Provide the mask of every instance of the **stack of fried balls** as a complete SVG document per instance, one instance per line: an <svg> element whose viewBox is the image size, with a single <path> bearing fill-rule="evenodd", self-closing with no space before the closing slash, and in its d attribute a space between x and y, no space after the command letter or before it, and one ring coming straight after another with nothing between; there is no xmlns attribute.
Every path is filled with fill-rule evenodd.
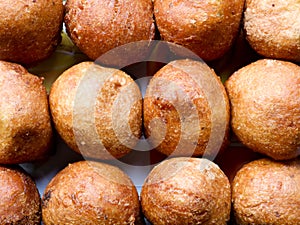
<svg viewBox="0 0 300 225"><path fill-rule="evenodd" d="M222 0L193 0L33 0L13 1L0 1L0 224L39 225L153 224L256 225L300 225L300 5L299 0ZM65 62L57 53L73 58L78 54L83 56L54 77L47 74ZM141 185L121 164L135 165L134 174L139 174L139 167L148 166L148 172ZM61 144L78 157L74 162L59 153ZM41 73L34 72L43 65L47 65Z"/></svg>

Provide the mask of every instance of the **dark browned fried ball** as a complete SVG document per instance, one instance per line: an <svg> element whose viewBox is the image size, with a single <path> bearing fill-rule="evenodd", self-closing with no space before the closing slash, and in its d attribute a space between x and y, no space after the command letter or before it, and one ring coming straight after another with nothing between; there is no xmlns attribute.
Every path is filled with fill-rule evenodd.
<svg viewBox="0 0 300 225"><path fill-rule="evenodd" d="M234 1L230 0L219 1L205 0L200 1L182 0L172 1L174 0L154 0L154 13L158 29L163 40L172 42L183 46L191 50L201 57L204 60L213 60L221 57L229 50L238 34L244 4L244 0L238 0Z"/></svg>
<svg viewBox="0 0 300 225"><path fill-rule="evenodd" d="M291 159L297 157L300 153L300 66L289 62L269 59L262 59L248 65L234 73L225 83L231 104L231 124L234 132L243 144L255 151L269 156L277 160Z"/></svg>
<svg viewBox="0 0 300 225"><path fill-rule="evenodd" d="M232 199L235 218L239 225L258 224L287 225L291 225L300 224L300 163L299 159L285 162L277 162L270 159L261 159L249 163L240 169L234 179L232 186Z"/></svg>
<svg viewBox="0 0 300 225"><path fill-rule="evenodd" d="M203 155L215 157L219 150L225 147L228 139L229 119L229 101L224 87L219 78L204 62L196 61L187 59L172 61L157 72L150 81L146 91L144 102L144 121L145 133L150 142L157 150L166 155L179 156L198 156Z"/></svg>
<svg viewBox="0 0 300 225"><path fill-rule="evenodd" d="M10 167L0 166L0 224L21 225L39 225L41 220L41 202L39 193L34 182L29 175L19 168L15 167Z"/></svg>
<svg viewBox="0 0 300 225"><path fill-rule="evenodd" d="M130 76L120 70L104 67L97 65L92 62L82 62L65 71L54 83L51 88L50 95L50 106L53 119L57 131L70 148L86 157L105 159L114 158L119 158L130 152L137 142L141 135L142 119L142 99L140 91L137 85Z"/></svg>
<svg viewBox="0 0 300 225"><path fill-rule="evenodd" d="M148 220L153 224L158 225L164 224L181 225L187 224L220 225L226 225L230 217L231 199L231 192L229 180L217 165L207 159L201 158L184 158L173 158L162 162L153 169L148 176L142 188L141 195L141 203L143 212Z"/></svg>
<svg viewBox="0 0 300 225"><path fill-rule="evenodd" d="M0 2L0 59L2 60L11 61L23 64L33 64L46 58L52 54L61 40L61 34L63 20L64 8L62 0L33 0L15 1L9 0Z"/></svg>
<svg viewBox="0 0 300 225"><path fill-rule="evenodd" d="M81 50L83 52L93 60L94 60L110 50L122 45L143 40L148 41L154 38L155 29L153 17L153 8L151 0L120 0L116 1L104 0L67 0L66 7L66 14L64 19L68 33L73 41Z"/></svg>
<svg viewBox="0 0 300 225"><path fill-rule="evenodd" d="M52 132L49 109L48 98L45 87L43 85L43 79L29 73L21 66L17 64L1 61L0 62L0 145L0 164L15 164L39 160L44 158L48 155L52 139Z"/></svg>
<svg viewBox="0 0 300 225"><path fill-rule="evenodd" d="M141 220L140 215L140 206L138 194L134 185L128 176L122 171L116 167L103 163L88 161L82 161L71 164L57 174L46 187L42 200L42 211L43 221L45 225L60 224L88 225L97 224L101 224L105 225L112 224L140 224Z"/></svg>
<svg viewBox="0 0 300 225"><path fill-rule="evenodd" d="M246 32L246 37L253 49L265 57L288 60L300 62L300 2L297 0L287 0L283 1L279 0L246 0L246 6L244 15L244 28Z"/></svg>

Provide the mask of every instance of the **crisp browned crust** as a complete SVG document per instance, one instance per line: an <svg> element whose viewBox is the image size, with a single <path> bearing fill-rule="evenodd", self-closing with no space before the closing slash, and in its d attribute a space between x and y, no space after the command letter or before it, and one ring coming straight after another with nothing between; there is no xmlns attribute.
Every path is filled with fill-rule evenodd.
<svg viewBox="0 0 300 225"><path fill-rule="evenodd" d="M40 196L38 191L34 182L24 171L19 168L16 168L0 166L0 224L21 225L39 225L41 220L41 205Z"/></svg>
<svg viewBox="0 0 300 225"><path fill-rule="evenodd" d="M231 114L232 118L231 123L233 130L242 143L255 151L265 154L277 160L290 159L296 157L300 154L299 150L300 142L300 67L293 63L275 60L270 60L264 59L255 62L241 69L233 74L225 84L228 92L231 104Z"/></svg>
<svg viewBox="0 0 300 225"><path fill-rule="evenodd" d="M247 164L239 171L234 179L232 186L232 201L236 220L240 225L257 224L290 225L300 224L300 163L299 159L287 162L276 162L269 159L260 159Z"/></svg>
<svg viewBox="0 0 300 225"><path fill-rule="evenodd" d="M244 2L243 0L237 1L197 1L179 0L175 1L171 0L154 0L154 12L156 23L162 39L182 45L193 51L205 60L211 60L216 59L224 55L230 48L238 33L243 10Z"/></svg>
<svg viewBox="0 0 300 225"><path fill-rule="evenodd" d="M138 87L130 76L119 70L102 67L91 62L84 62L74 66L63 73L55 82L52 86L49 99L52 116L56 129L63 139L73 150L78 152L87 157L105 159L113 157L119 158L130 152L137 142L141 135L142 119L142 98ZM103 86L99 86L100 90L96 89L97 95L93 100L90 91L96 86L98 81ZM98 78L95 83L88 78L92 74ZM83 106L91 101L93 104L86 108ZM88 85L88 88L84 88L82 84ZM92 115L88 112L93 109Z"/></svg>
<svg viewBox="0 0 300 225"><path fill-rule="evenodd" d="M76 225L99 224L139 224L140 220L140 211L138 194L136 189L129 177L118 168L110 165L97 162L85 161L81 161L70 165L57 174L47 186L42 199L42 209L43 221L45 225L58 224L72 224Z"/></svg>
<svg viewBox="0 0 300 225"><path fill-rule="evenodd" d="M146 135L157 150L167 155L186 156L197 156L205 154L212 156L216 154L222 147L226 146L228 136L229 118L229 103L225 89L219 78L216 75L205 63L191 60L178 60L170 63L157 72L151 80L147 88L144 100L144 125ZM212 107L217 108L214 121L212 117ZM214 122L214 134L221 132L212 138L212 126ZM208 92L213 94L207 97ZM210 105L217 102L218 105ZM209 141L211 141L209 147L208 146ZM210 146L214 142L213 147Z"/></svg>
<svg viewBox="0 0 300 225"><path fill-rule="evenodd" d="M190 158L175 158L164 161L153 169L148 176L142 188L141 195L141 203L143 212L150 222L157 225L164 224L168 224L179 225L186 224L225 225L229 219L231 204L231 194L230 185L228 179L216 164L206 159Z"/></svg>
<svg viewBox="0 0 300 225"><path fill-rule="evenodd" d="M284 1L278 0L268 0L264 1L258 0L246 0L246 6L244 20L244 27L246 31L246 37L252 47L260 54L266 57L296 61L300 62L300 4L299 0L288 0Z"/></svg>
<svg viewBox="0 0 300 225"><path fill-rule="evenodd" d="M35 1L29 0L24 1L17 1L13 2L7 1L1 1L0 6L0 59L10 61L17 62L23 64L31 64L46 58L54 51L56 46L60 43L61 39L60 34L62 27L64 8L61 0L39 0Z"/></svg>
<svg viewBox="0 0 300 225"><path fill-rule="evenodd" d="M52 130L50 120L50 116L48 103L48 99L45 87L43 85L43 79L29 73L21 66L17 64L0 61L0 140L0 163L5 164L14 164L38 160L46 157L51 146L52 136Z"/></svg>
<svg viewBox="0 0 300 225"><path fill-rule="evenodd" d="M118 0L114 1L102 0L68 0L66 4L66 13L64 21L69 35L75 44L89 57L94 60L106 52L119 46L132 42L143 40L151 40L154 38L155 28L153 18L153 8L151 0L133 0L129 1L125 0Z"/></svg>

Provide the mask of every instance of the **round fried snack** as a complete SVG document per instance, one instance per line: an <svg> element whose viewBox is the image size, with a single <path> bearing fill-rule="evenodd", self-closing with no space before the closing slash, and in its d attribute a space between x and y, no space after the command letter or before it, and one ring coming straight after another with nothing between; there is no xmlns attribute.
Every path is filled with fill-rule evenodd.
<svg viewBox="0 0 300 225"><path fill-rule="evenodd" d="M246 7L244 15L244 28L246 32L246 37L252 48L260 54L266 57L300 62L300 4L299 0L288 0L284 1L278 0L246 0Z"/></svg>
<svg viewBox="0 0 300 225"><path fill-rule="evenodd" d="M19 168L15 167L8 167L0 166L0 224L21 225L39 225L41 220L41 202L39 193L33 180L24 171Z"/></svg>
<svg viewBox="0 0 300 225"><path fill-rule="evenodd" d="M201 1L179 0L175 1L171 0L154 0L154 13L158 29L163 40L175 43L183 46L191 50L204 60L213 60L221 57L229 50L238 34L244 5L244 0L239 0L233 1L229 0L223 1L215 1L209 0Z"/></svg>
<svg viewBox="0 0 300 225"><path fill-rule="evenodd" d="M157 72L151 79L146 91L143 110L145 133L153 147L162 153L168 156L201 156L205 154L206 156L213 157L226 146L228 140L229 120L229 101L224 87L219 78L204 62L196 61L187 59L172 61Z"/></svg>
<svg viewBox="0 0 300 225"><path fill-rule="evenodd" d="M226 225L230 217L231 199L231 192L229 180L216 164L204 158L190 158L185 157L181 158L174 158L163 161L152 170L145 181L141 193L141 202L143 213L150 222L157 225L164 224L184 225L185 224L199 224L212 225L210 224Z"/></svg>
<svg viewBox="0 0 300 225"><path fill-rule="evenodd" d="M0 164L15 164L39 160L45 158L48 154L51 147L52 137L52 130L49 111L48 98L45 87L43 85L43 79L29 73L21 66L17 64L1 61L0 62L0 145Z"/></svg>
<svg viewBox="0 0 300 225"><path fill-rule="evenodd" d="M243 144L255 151L269 156L277 160L283 160L297 157L300 153L300 91L300 67L292 63L278 60L262 59L248 65L234 73L225 83L231 104L231 124L234 132Z"/></svg>
<svg viewBox="0 0 300 225"><path fill-rule="evenodd" d="M76 45L89 57L93 60L95 60L103 54L110 50L122 45L132 42L136 42L142 40L151 40L154 38L155 28L153 17L152 0L120 0L116 1L104 0L67 0L66 9L65 22L68 34Z"/></svg>
<svg viewBox="0 0 300 225"><path fill-rule="evenodd" d="M140 91L138 87L132 78L124 72L116 69L102 67L92 62L82 62L66 70L54 83L51 88L49 100L52 117L57 131L70 148L86 157L101 159L106 159L119 158L129 153L136 144L141 135L142 121L142 99Z"/></svg>
<svg viewBox="0 0 300 225"><path fill-rule="evenodd" d="M234 179L232 186L232 200L235 218L238 224L242 225L255 224L289 225L300 224L300 163L299 159L285 162L277 162L270 159L261 159L249 163L243 166L238 172Z"/></svg>
<svg viewBox="0 0 300 225"><path fill-rule="evenodd" d="M60 0L27 0L23 1L0 1L0 59L25 64L33 64L44 59L45 59L53 53L56 47L61 42L61 36L60 34L62 29L64 9L63 2Z"/></svg>
<svg viewBox="0 0 300 225"><path fill-rule="evenodd" d="M129 177L122 171L116 167L103 163L88 161L82 161L71 164L56 175L46 187L42 200L42 214L44 225L57 224L72 224L77 225L106 224L140 224L141 220L140 215L140 210L138 194L136 189Z"/></svg>

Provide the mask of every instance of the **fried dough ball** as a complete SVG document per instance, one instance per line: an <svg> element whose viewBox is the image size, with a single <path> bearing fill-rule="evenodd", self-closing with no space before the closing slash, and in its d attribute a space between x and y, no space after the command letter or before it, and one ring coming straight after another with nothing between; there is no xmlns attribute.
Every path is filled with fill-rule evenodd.
<svg viewBox="0 0 300 225"><path fill-rule="evenodd" d="M43 79L27 72L28 71L18 64L0 61L0 146L0 164L15 164L40 160L45 158L48 156L52 141L52 129L51 125L47 92L43 84Z"/></svg>
<svg viewBox="0 0 300 225"><path fill-rule="evenodd" d="M300 35L300 2L297 0L288 0L284 1L278 0L246 0L246 7L244 15L244 28L246 32L246 37L252 48L260 54L266 57L300 62L300 43L299 39Z"/></svg>
<svg viewBox="0 0 300 225"><path fill-rule="evenodd" d="M242 143L254 151L264 154L278 160L291 159L297 157L300 153L300 91L300 66L289 62L267 59L262 59L248 65L234 73L225 83L231 104L231 124L234 132Z"/></svg>
<svg viewBox="0 0 300 225"><path fill-rule="evenodd" d="M41 202L39 193L35 184L31 177L18 167L10 167L0 166L0 224L21 225L39 225L41 220Z"/></svg>
<svg viewBox="0 0 300 225"><path fill-rule="evenodd" d="M31 65L48 57L53 53L56 47L61 42L61 33L63 21L64 8L62 0L35 0L13 1L0 1L0 59L3 60L10 61L22 64L29 64Z"/></svg>
<svg viewBox="0 0 300 225"><path fill-rule="evenodd" d="M154 0L154 13L158 29L163 40L175 43L183 46L191 50L204 60L213 60L221 57L229 50L238 34L243 11L244 0L239 0L233 1L229 0L223 1L215 1L209 0L201 1L179 0L175 1L171 0Z"/></svg>
<svg viewBox="0 0 300 225"><path fill-rule="evenodd" d="M155 74L147 87L144 102L144 124L146 136L154 148L165 155L180 156L196 156L205 155L213 157L226 146L228 140L229 118L229 101L224 87L217 75L203 62L185 59L173 61L166 65Z"/></svg>
<svg viewBox="0 0 300 225"><path fill-rule="evenodd" d="M226 225L230 217L231 199L231 192L229 180L217 165L207 159L201 158L191 158L184 157L168 159L162 162L153 169L148 176L143 185L141 193L141 203L143 212L146 217L151 223L156 225L165 224L182 225L186 224L221 225Z"/></svg>
<svg viewBox="0 0 300 225"><path fill-rule="evenodd" d="M59 224L87 225L98 224L106 225L111 224L140 224L140 210L138 194L136 189L129 177L122 171L116 167L104 163L88 161L81 161L69 165L55 176L47 186L42 197L42 213L44 225Z"/></svg>
<svg viewBox="0 0 300 225"><path fill-rule="evenodd" d="M142 119L142 99L140 91L137 85L130 76L120 70L100 66L91 62L82 62L66 70L54 83L51 88L49 100L51 112L56 129L62 138L70 148L88 158L106 159L119 158L129 153L138 141L141 135Z"/></svg>
<svg viewBox="0 0 300 225"><path fill-rule="evenodd" d="M154 39L155 27L153 17L152 0L120 0L116 1L104 0L67 0L66 5L66 9L65 22L68 34L76 45L89 57L93 60L95 60L105 53L117 47L131 42L135 42L143 40L147 41Z"/></svg>
<svg viewBox="0 0 300 225"><path fill-rule="evenodd" d="M299 159L285 162L277 162L270 159L261 159L249 163L243 166L238 172L234 179L232 186L232 198L234 214L238 225L259 224L286 225L300 224L300 163Z"/></svg>

